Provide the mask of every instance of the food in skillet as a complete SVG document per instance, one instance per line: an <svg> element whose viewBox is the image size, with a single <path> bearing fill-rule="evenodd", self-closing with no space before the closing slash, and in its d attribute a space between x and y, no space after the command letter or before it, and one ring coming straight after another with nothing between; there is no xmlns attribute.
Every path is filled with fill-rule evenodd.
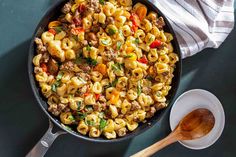
<svg viewBox="0 0 236 157"><path fill-rule="evenodd" d="M147 7L141 3L137 3L132 7L132 0L111 0L107 1L103 0L76 0L67 2L63 8L61 16L55 21L51 21L48 25L48 30L42 33L41 37L34 40L37 46L37 53L33 59L35 77L38 82L43 95L47 98L48 109L53 115L58 116L63 124L75 129L81 134L96 137L104 136L109 139L125 136L129 132L134 131L138 126L140 122L144 122L155 114L155 112L167 106L166 97L170 89L176 62L178 61L178 56L173 52L173 48L170 42L174 38L170 33L164 32L163 28L165 24L163 18L152 12L148 12Z"/></svg>

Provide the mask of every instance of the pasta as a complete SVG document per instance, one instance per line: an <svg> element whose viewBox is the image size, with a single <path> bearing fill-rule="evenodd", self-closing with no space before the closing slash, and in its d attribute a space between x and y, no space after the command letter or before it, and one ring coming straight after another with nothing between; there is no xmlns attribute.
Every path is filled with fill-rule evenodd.
<svg viewBox="0 0 236 157"><path fill-rule="evenodd" d="M39 85L42 95L47 99L48 107L48 111L59 118L62 124L75 129L80 134L95 138L102 136L108 139L112 139L125 136L128 133L133 131L138 127L140 122L145 123L147 119L153 116L155 112L167 106L167 97L172 85L172 81L176 63L179 59L172 45L173 35L164 31L164 19L153 12L148 12L147 7L141 3L133 4L132 0L111 0L107 1L77 0L70 0L62 10L62 14L57 20L53 21L48 24L48 29L43 32L40 37L35 39L37 47L37 53L32 60L34 66L35 78Z"/></svg>

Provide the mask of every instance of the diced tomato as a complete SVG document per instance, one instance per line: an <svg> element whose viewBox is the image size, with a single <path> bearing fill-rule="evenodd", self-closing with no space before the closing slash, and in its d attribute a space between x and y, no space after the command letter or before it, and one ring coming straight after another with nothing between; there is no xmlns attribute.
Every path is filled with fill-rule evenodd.
<svg viewBox="0 0 236 157"><path fill-rule="evenodd" d="M150 44L150 48L157 48L161 46L162 42L160 40L156 40L154 41Z"/></svg>
<svg viewBox="0 0 236 157"><path fill-rule="evenodd" d="M81 14L82 13L86 10L86 8L84 4L80 4L78 8L78 10Z"/></svg>
<svg viewBox="0 0 236 157"><path fill-rule="evenodd" d="M100 96L100 94L95 94L95 99L98 100L99 100Z"/></svg>
<svg viewBox="0 0 236 157"><path fill-rule="evenodd" d="M138 60L138 62L146 64L148 63L148 61L146 57L147 56L144 56Z"/></svg>
<svg viewBox="0 0 236 157"><path fill-rule="evenodd" d="M54 35L56 35L56 33L55 29L52 28L47 31L51 33Z"/></svg>
<svg viewBox="0 0 236 157"><path fill-rule="evenodd" d="M77 27L79 28L75 28L71 29L71 33L75 35L79 35L77 34L84 32L84 29L81 27Z"/></svg>
<svg viewBox="0 0 236 157"><path fill-rule="evenodd" d="M42 68L43 72L47 72L48 71L47 66L45 63L42 63L40 67Z"/></svg>

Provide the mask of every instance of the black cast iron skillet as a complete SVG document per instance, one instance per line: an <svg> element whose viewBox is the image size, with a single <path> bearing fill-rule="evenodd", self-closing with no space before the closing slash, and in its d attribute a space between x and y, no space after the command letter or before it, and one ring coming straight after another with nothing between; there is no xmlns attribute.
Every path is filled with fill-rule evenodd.
<svg viewBox="0 0 236 157"><path fill-rule="evenodd" d="M39 87L37 82L34 77L34 67L32 63L33 58L36 53L36 46L34 42L34 37L40 37L42 33L46 30L49 22L56 19L61 13L60 11L66 1L60 0L48 10L39 23L33 36L31 42L29 51L28 62L28 71L31 87L39 105L44 112L55 125L56 123L57 130L62 130L54 134L51 131L53 127L51 121L49 129L38 143L27 156L32 156L36 157L39 156L43 156L54 140L57 136L63 133L68 133L76 137L93 142L112 143L122 141L134 137L148 129L157 123L164 113L169 110L172 105L172 102L177 91L179 85L181 74L181 55L179 45L177 41L176 36L171 26L165 17L160 10L153 5L153 4L146 0L133 0L133 4L140 2L144 4L148 7L148 11L152 11L156 12L163 17L166 23L165 31L173 34L174 38L172 42L174 48L174 52L178 54L180 60L177 64L174 72L174 76L171 89L168 94L167 99L169 103L168 107L159 111L150 119L145 123L140 123L138 128L134 131L126 135L126 136L115 139L108 140L102 137L98 138L92 138L83 135L76 132L67 130L66 128L62 126L59 119L47 111L48 106L46 98L42 95Z"/></svg>

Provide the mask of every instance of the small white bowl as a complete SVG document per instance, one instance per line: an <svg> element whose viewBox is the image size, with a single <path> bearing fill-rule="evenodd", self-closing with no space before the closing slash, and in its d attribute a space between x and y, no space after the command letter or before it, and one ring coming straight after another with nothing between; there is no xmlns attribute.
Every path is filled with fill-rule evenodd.
<svg viewBox="0 0 236 157"><path fill-rule="evenodd" d="M171 130L173 131L181 119L186 115L192 111L199 108L205 108L210 110L213 114L215 118L215 124L212 130L205 136L201 138L194 140L179 141L181 144L188 148L197 150L199 149L203 149L208 147L215 143L221 135L223 131L225 123L225 116L223 108L221 103L216 96L209 92L205 90L199 89L194 89L186 92L179 96L173 105L173 106L170 113L170 120L169 118Z"/></svg>

